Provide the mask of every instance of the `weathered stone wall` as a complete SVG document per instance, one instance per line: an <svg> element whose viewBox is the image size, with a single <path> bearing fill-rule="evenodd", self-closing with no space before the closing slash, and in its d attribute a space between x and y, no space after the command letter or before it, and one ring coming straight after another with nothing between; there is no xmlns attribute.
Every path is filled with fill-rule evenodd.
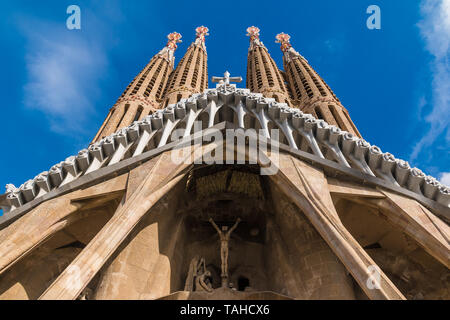
<svg viewBox="0 0 450 320"><path fill-rule="evenodd" d="M417 242L405 233L395 227L382 217L389 212L382 213L380 209L342 199L339 199L336 206L337 211L344 225L383 271L388 275L391 280L407 299L450 299L450 271L442 264L425 251Z"/></svg>
<svg viewBox="0 0 450 320"><path fill-rule="evenodd" d="M179 287L174 276L178 268L177 264L179 255L176 251L183 249L175 245L181 241L183 218L174 214L178 203L177 201L182 185L160 200L157 205L153 208L139 224L135 231L131 233L116 255L110 259L109 265L104 268L95 297L97 299L155 299L169 294L172 287Z"/></svg>
<svg viewBox="0 0 450 320"><path fill-rule="evenodd" d="M278 242L283 246L285 259L281 260L274 259L269 261L273 265L273 269L276 270L277 264L281 265L289 264L283 268L290 268L292 275L287 275L286 281L296 281L297 292L296 297L304 299L354 299L353 285L350 277L345 268L301 211L288 201L279 191L276 187L271 186L271 192L276 211L273 215L273 220L280 230L278 238Z"/></svg>

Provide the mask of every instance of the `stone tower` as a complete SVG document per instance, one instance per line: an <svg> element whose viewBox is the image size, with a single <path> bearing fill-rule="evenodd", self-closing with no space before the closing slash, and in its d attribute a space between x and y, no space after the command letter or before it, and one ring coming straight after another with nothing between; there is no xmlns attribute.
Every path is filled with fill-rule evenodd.
<svg viewBox="0 0 450 320"><path fill-rule="evenodd" d="M223 77L212 77L217 87L207 88L205 37L209 29L200 26L196 39L171 75L169 88L165 89L168 73L173 67L173 53L180 38L176 33L170 35L168 44L132 83L105 122L103 132L86 149L56 164L18 187L8 184L0 202L0 299L388 299L450 299L450 188L416 168L347 131L338 128L340 116L332 117L325 110L345 111L331 91L300 55L291 48L286 34L277 36L282 45L286 77L294 99L290 99L281 73L258 38L258 28L249 28L250 44L247 88L237 88L234 83L242 80L225 72Z"/></svg>
<svg viewBox="0 0 450 320"><path fill-rule="evenodd" d="M159 53L154 56L146 66L127 87L115 104L110 110L104 122L93 140L94 143L115 132L119 129L127 126L134 122L143 118L161 107L160 103L163 97L164 90L167 84L168 78L174 67L174 53L177 47L177 43L181 41L181 34L174 32L167 36L168 40L167 44Z"/></svg>
<svg viewBox="0 0 450 320"><path fill-rule="evenodd" d="M202 26L197 28L196 29L196 39L189 47L176 68L170 76L168 84L165 93L164 106L171 104L177 103L180 99L187 98L193 94L203 92L208 87L207 56L205 42L205 38L208 34L208 28Z"/></svg>
<svg viewBox="0 0 450 320"><path fill-rule="evenodd" d="M283 33L276 35L276 42L281 43L280 47L283 53L283 61L284 69L292 97L292 103L306 113L312 114L317 118L325 120L328 123L336 126L359 137L362 137L351 119L348 112L324 80L320 76L310 65L306 59L295 50L290 43L290 35Z"/></svg>
<svg viewBox="0 0 450 320"><path fill-rule="evenodd" d="M261 93L266 97L274 98L278 102L290 104L289 94L282 74L259 37L259 28L252 26L247 29L247 34L250 38L250 44L248 52L247 69L247 88L254 92Z"/></svg>

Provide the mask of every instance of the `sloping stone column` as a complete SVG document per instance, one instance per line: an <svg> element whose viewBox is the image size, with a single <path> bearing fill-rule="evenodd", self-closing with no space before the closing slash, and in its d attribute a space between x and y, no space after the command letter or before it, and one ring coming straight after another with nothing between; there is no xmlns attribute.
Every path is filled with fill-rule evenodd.
<svg viewBox="0 0 450 320"><path fill-rule="evenodd" d="M339 219L328 190L326 178L322 171L299 160L288 155L279 154L279 173L270 177L275 184L285 193L287 197L303 211L310 221L346 267L370 299L405 299L401 293L384 273L380 269L379 280L380 280L379 287L369 288L367 284L372 274L369 267L377 265L345 228Z"/></svg>
<svg viewBox="0 0 450 320"><path fill-rule="evenodd" d="M93 201L97 205L101 205L101 203L111 200L111 196L117 197L119 192L123 192L126 187L126 182L128 174L125 174L94 186L81 190L75 191L63 196L43 203L5 229L0 231L0 274L57 232L77 220L76 212L81 209L85 209L92 205Z"/></svg>

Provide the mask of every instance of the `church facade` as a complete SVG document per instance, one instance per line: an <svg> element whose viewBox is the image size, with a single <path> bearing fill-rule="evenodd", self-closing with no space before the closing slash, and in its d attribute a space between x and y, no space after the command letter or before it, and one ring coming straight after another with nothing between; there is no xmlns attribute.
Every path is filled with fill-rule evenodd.
<svg viewBox="0 0 450 320"><path fill-rule="evenodd" d="M196 37L177 65L173 57L182 36L175 32L168 35L168 41L128 86L111 109L89 146L19 186L7 185L6 193L0 196L0 205L4 213L0 218L0 299L334 299L359 300L450 299L450 287L450 189L416 168L364 140L349 114L332 90L304 57L294 49L287 34L281 33L275 37L283 53L283 70L279 69L261 40L257 26L246 29L250 40L247 63L246 88L238 88L235 83L243 80L226 72L223 77L212 77L215 89L208 86L207 52L205 43L209 30L202 25L196 29Z"/></svg>

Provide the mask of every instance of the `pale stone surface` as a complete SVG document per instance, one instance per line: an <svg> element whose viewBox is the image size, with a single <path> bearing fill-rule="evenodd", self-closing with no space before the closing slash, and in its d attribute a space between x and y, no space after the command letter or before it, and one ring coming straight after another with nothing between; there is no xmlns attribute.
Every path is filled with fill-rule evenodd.
<svg viewBox="0 0 450 320"><path fill-rule="evenodd" d="M407 299L447 299L450 289L450 270L436 258L429 254L412 234L407 234L404 229L389 219L390 211L380 207L374 202L369 202L365 199L357 200L340 198L336 203L336 208L342 221L346 228L376 263L386 274Z"/></svg>
<svg viewBox="0 0 450 320"><path fill-rule="evenodd" d="M52 252L45 250L38 250L32 254L24 258L22 262L15 267L0 275L0 300L19 300L38 299L43 289L50 285L51 283L65 267L67 267L82 249L70 247L56 250Z"/></svg>
<svg viewBox="0 0 450 320"><path fill-rule="evenodd" d="M179 164L175 164L171 159L171 151L164 153L157 158L159 158L151 170L128 199L124 200L124 205L119 207L114 215L83 251L46 291L41 297L41 299L75 299L112 254L113 254L142 218L153 206L158 201L182 179L186 173L184 170L191 165L194 160L191 153L196 149L189 147L185 147L190 151L184 161ZM203 152L207 152L207 147Z"/></svg>
<svg viewBox="0 0 450 320"><path fill-rule="evenodd" d="M77 204L78 220L69 222L60 219L34 240L31 250L41 247L46 234L54 235L46 244L78 241L83 248L70 264L59 258L64 267L46 276L47 282L31 282L34 294L24 294L25 281L15 267L5 272L9 280L5 284L3 297L34 298L39 291L41 299L140 299L175 298L250 297L250 295L219 293L221 264L217 234L207 219L211 219L229 227L239 218L243 221L229 238L229 285L240 291L254 292L253 297L269 297L267 291L298 299L398 299L405 297L398 289L405 290L409 298L432 297L447 297L446 284L439 285L435 277L445 275L444 271L408 241L392 240L390 232L380 239L380 232L391 229L380 224L366 225L366 240L352 227L359 237L357 241L341 220L342 212L353 208L339 199L350 199L384 211L395 210L388 219L399 231L408 234L445 265L448 249L443 242L448 233L445 224L435 216L422 227L429 212L412 200L351 182L329 178L319 169L287 154L279 154L278 174L263 178L250 166L239 167L201 166L192 168L193 155L188 152L187 163L175 166L168 151L144 163L127 174L83 190L43 203L49 205L64 200L60 207L65 210L64 204ZM184 289L189 270L189 264L194 256L199 256L206 261L205 266L211 273L211 295L191 294L171 295ZM368 290L369 266L381 265L381 289ZM44 215L31 212L9 227L5 240L13 236L22 220L35 215L44 220L53 221ZM431 290L420 275L425 265L437 273L429 278L436 288ZM206 145L195 157L209 153L217 144ZM411 277L421 286L412 288L411 282L397 281ZM105 214L94 214L95 209L104 207ZM110 220L107 213L112 207L115 213ZM94 229L84 228L88 223L97 225ZM383 248L379 250L372 244L378 241ZM120 203L115 200L119 194L124 194ZM249 160L250 153L245 152L243 158ZM21 267L14 259L10 265ZM69 214L62 210L61 215Z"/></svg>
<svg viewBox="0 0 450 320"><path fill-rule="evenodd" d="M142 217L156 202L182 178L182 175L175 176L173 180L168 180L167 172L172 176L176 174L180 166L174 166L170 160L170 155L165 154L161 156L151 172L140 185L135 193L130 198L122 208L121 206L113 217L89 244L83 251L46 291L40 299L75 299L81 291L98 271L109 257L113 253Z"/></svg>
<svg viewBox="0 0 450 320"><path fill-rule="evenodd" d="M404 299L404 297L400 292L393 284L386 275L381 272L380 277L380 289L372 289L367 288L366 283L370 275L368 267L376 264L364 251L345 228L340 221L333 204L327 186L326 178L321 171L298 160L289 156L280 155L280 169L285 179L280 178L280 174L270 177L279 188L288 195L291 200L299 206L322 236L333 249L342 262L368 296L373 299Z"/></svg>
<svg viewBox="0 0 450 320"><path fill-rule="evenodd" d="M381 207L389 210L387 216L388 220L394 223L398 228L412 237L429 253L450 269L450 230L449 226L430 212L416 201L394 193L384 190L380 191L386 195L387 199L381 203Z"/></svg>
<svg viewBox="0 0 450 320"><path fill-rule="evenodd" d="M110 196L116 192L124 190L127 177L127 174L83 190L79 190L56 199L45 202L7 228L0 231L0 274L4 272L8 267L26 254L45 240L77 219L76 215L69 217L82 208L87 208L93 204L86 200L94 200L99 205L109 200L106 196ZM84 203L76 202L84 199Z"/></svg>
<svg viewBox="0 0 450 320"><path fill-rule="evenodd" d="M346 181L341 181L337 179L327 178L328 184L329 193L341 196L361 197L374 198L384 198L385 196L379 191L375 188L361 185L354 183Z"/></svg>
<svg viewBox="0 0 450 320"><path fill-rule="evenodd" d="M170 282L171 266L170 261L173 257L171 246L164 245L163 239L178 239L180 222L174 215L174 208L176 207L179 190L173 190L152 209L139 225L136 231L131 234L127 243L106 269L103 273L95 299L153 299L170 294Z"/></svg>
<svg viewBox="0 0 450 320"><path fill-rule="evenodd" d="M291 266L296 266L292 270L299 279L296 283L295 288L302 288L302 296L298 296L289 294L289 296L306 299L355 299L352 282L345 268L324 240L307 219L306 216L287 199L278 188L272 186L273 199L277 205L276 207L277 213L274 218L277 224L281 230L280 235L280 243L284 244L288 253L285 259L290 260ZM280 262L275 260L271 262L275 271Z"/></svg>

